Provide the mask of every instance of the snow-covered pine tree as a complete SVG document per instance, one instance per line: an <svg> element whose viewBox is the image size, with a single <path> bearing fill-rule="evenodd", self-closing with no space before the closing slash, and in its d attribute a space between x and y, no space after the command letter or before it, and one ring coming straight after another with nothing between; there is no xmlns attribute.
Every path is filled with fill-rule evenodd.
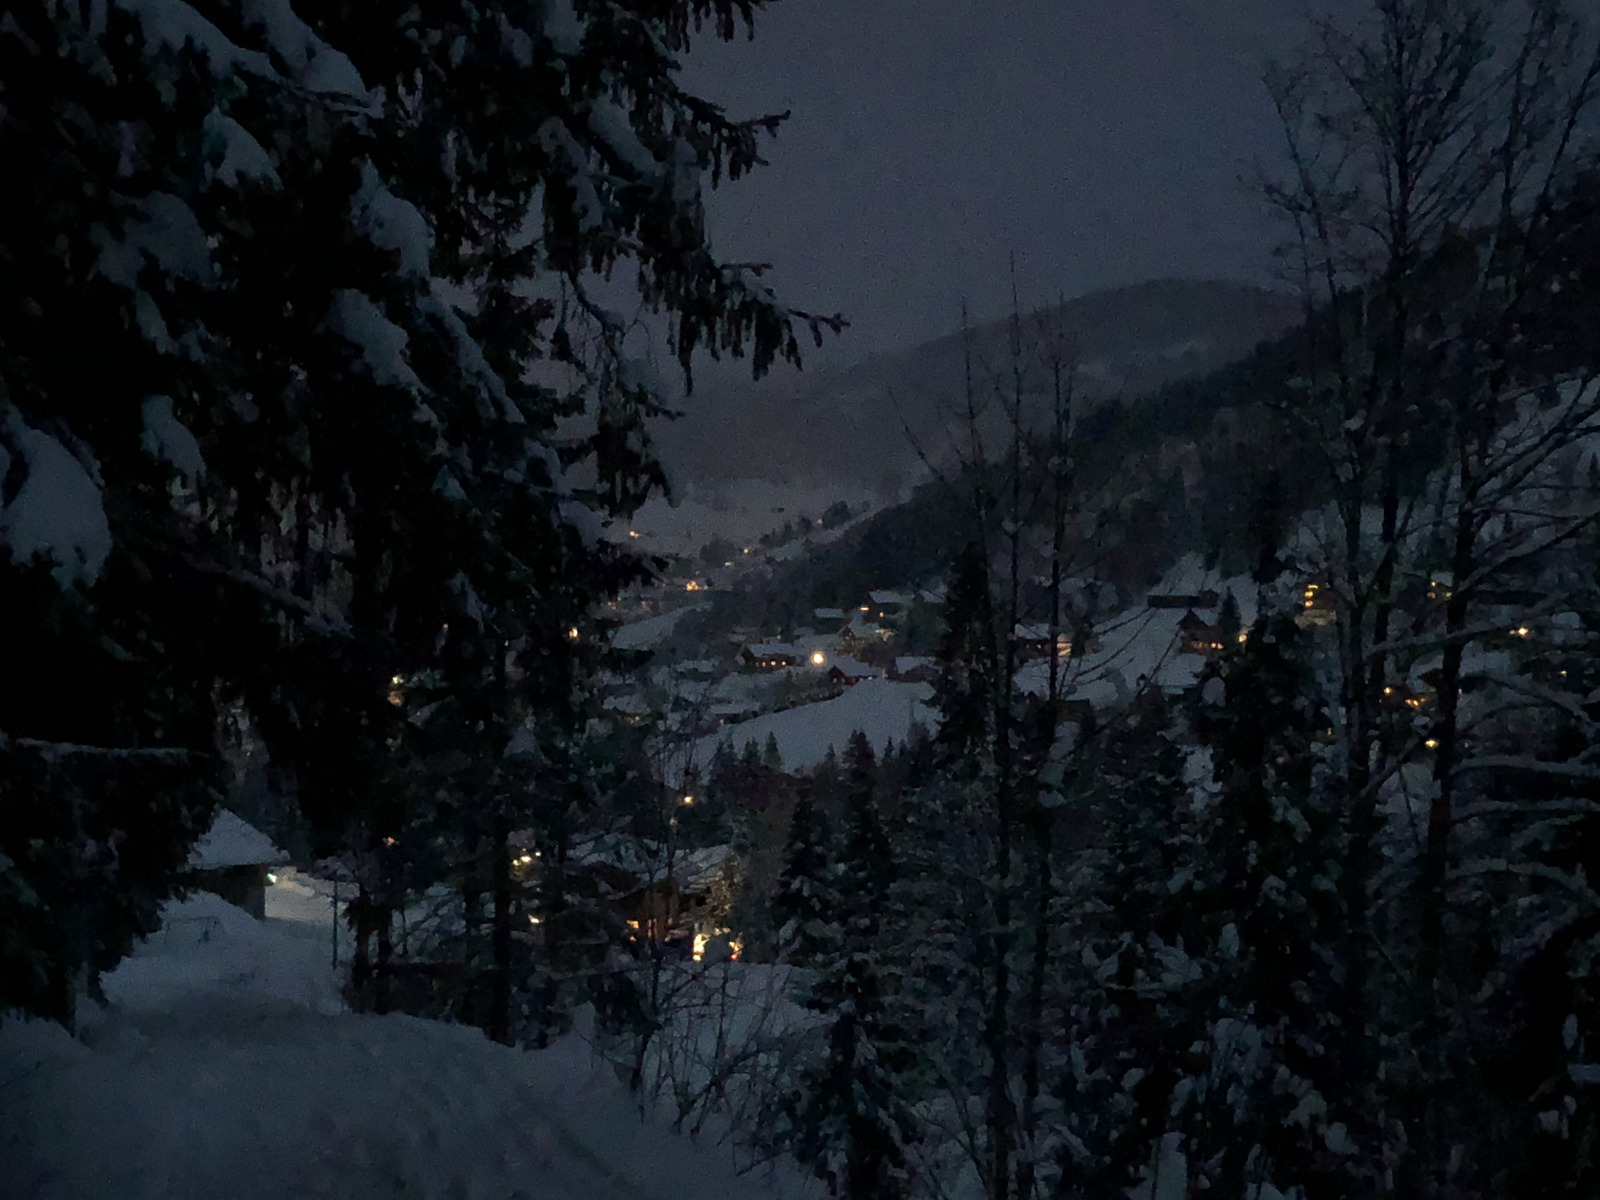
<svg viewBox="0 0 1600 1200"><path fill-rule="evenodd" d="M813 976L802 1000L820 1019L821 1046L803 1067L787 1108L792 1127L791 1150L825 1180L831 1193L859 1200L878 1200L906 1193L905 1144L914 1134L914 1117L900 1087L914 1054L900 1012L896 970L886 962L885 916L896 867L878 810L876 756L863 732L852 736L845 754L848 824L832 876L826 929L811 963Z"/></svg>
<svg viewBox="0 0 1600 1200"><path fill-rule="evenodd" d="M772 923L777 929L777 956L780 961L801 965L812 965L830 946L830 929L836 905L833 893L831 841L828 824L809 787L802 790L792 814L785 850L783 871L771 903Z"/></svg>
<svg viewBox="0 0 1600 1200"><path fill-rule="evenodd" d="M1320 768L1319 742L1329 731L1310 663L1310 635L1288 615L1259 617L1244 643L1231 647L1202 678L1196 730L1211 754L1215 793L1200 816L1197 832L1204 851L1198 865L1204 935L1191 942L1190 954L1206 960L1194 973L1211 981L1191 1010L1209 1026L1209 1069L1196 1083L1184 1130L1195 1173L1226 1192L1246 1194L1260 1187L1345 1190L1374 1163L1352 1151L1363 1080L1342 1076L1337 1052L1340 975L1337 952L1342 927L1337 865L1341 851Z"/></svg>
<svg viewBox="0 0 1600 1200"><path fill-rule="evenodd" d="M92 928L19 949L19 965L50 980L31 995L69 995L90 944L101 967L149 926L211 804L202 769L217 701L242 702L327 845L390 846L437 794L392 795L396 738L487 773L450 781L467 830L486 828L497 947L510 931L505 836L526 780L500 753L524 729L553 741L548 758L559 765L576 728L573 687L594 647L588 604L639 568L601 536L596 515L628 511L658 480L640 430L651 392L623 354L621 323L590 296L592 279L631 266L643 305L663 314L685 371L695 348L751 356L757 370L796 351L796 314L779 306L749 267L723 267L705 241L702 186L748 170L773 119L737 123L680 88L676 58L703 23L727 38L749 6L684 0L639 13L586 3L417 6L377 17L353 4L321 6L309 24L286 3L131 1L13 13L0 37L5 96L0 148L33 187L6 191L3 250L10 300L0 312L3 584L18 630L60 630L56 640L20 638L10 696L76 693L69 715L7 708L4 752L42 797L106 793L66 778L63 746L98 785L135 757L143 771L190 756L169 783L138 788L153 819L135 822L99 799L77 807L44 862L25 823L0 831L16 895L61 918L99 904ZM76 877L77 909L33 886ZM532 375L541 360L564 368L565 380ZM556 426L589 427L558 445Z"/></svg>
<svg viewBox="0 0 1600 1200"><path fill-rule="evenodd" d="M1136 1183L1184 1106L1178 1097L1193 1085L1192 1045L1204 1035L1205 1021L1191 957L1203 939L1194 882L1200 853L1176 717L1160 691L1150 688L1108 721L1092 744L1083 747L1080 850L1066 863L1062 911L1068 925L1063 940L1078 949L1061 964L1062 1069L1055 1085L1063 1120L1059 1174L1064 1195L1114 1196Z"/></svg>

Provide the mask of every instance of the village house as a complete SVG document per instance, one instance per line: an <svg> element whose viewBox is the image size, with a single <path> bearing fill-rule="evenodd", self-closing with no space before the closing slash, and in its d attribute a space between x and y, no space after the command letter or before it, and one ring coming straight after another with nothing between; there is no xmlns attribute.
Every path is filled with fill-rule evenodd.
<svg viewBox="0 0 1600 1200"><path fill-rule="evenodd" d="M1300 604L1295 621L1303 627L1323 626L1335 624L1342 607L1339 593L1325 577L1318 576L1303 581L1299 588Z"/></svg>
<svg viewBox="0 0 1600 1200"><path fill-rule="evenodd" d="M847 614L842 608L828 607L814 608L814 618L818 632L829 634L834 634L844 627L847 620Z"/></svg>
<svg viewBox="0 0 1600 1200"><path fill-rule="evenodd" d="M896 621L904 618L910 607L911 599L909 595L889 590L874 590L868 593L867 603L861 606L861 611L878 620L887 620Z"/></svg>
<svg viewBox="0 0 1600 1200"><path fill-rule="evenodd" d="M834 660L826 674L826 678L835 685L850 687L863 680L879 678L880 673L867 665L847 658L839 658Z"/></svg>
<svg viewBox="0 0 1600 1200"><path fill-rule="evenodd" d="M567 869L575 891L607 907L638 939L678 948L698 959L711 938L729 933L726 924L742 867L736 851L727 845L670 851L660 843L623 834L606 834L583 838L568 852ZM691 804L693 795L681 796L680 803Z"/></svg>
<svg viewBox="0 0 1600 1200"><path fill-rule="evenodd" d="M1013 640L1024 658L1048 658L1052 650L1052 637L1048 624L1029 624L1019 623L1013 629ZM1057 657L1069 657L1072 652L1071 637L1063 630L1058 630L1054 638L1054 647Z"/></svg>
<svg viewBox="0 0 1600 1200"><path fill-rule="evenodd" d="M1191 608L1178 623L1180 652L1210 657L1221 652L1225 647L1222 634L1219 626L1200 617Z"/></svg>
<svg viewBox="0 0 1600 1200"><path fill-rule="evenodd" d="M786 643L754 643L744 647L740 654L741 662L747 670L770 671L788 669L797 665L800 660L800 654L794 647Z"/></svg>
<svg viewBox="0 0 1600 1200"><path fill-rule="evenodd" d="M840 631L838 638L838 646L846 652L864 646L886 641L892 637L892 631L883 628L867 619L863 613L856 613Z"/></svg>

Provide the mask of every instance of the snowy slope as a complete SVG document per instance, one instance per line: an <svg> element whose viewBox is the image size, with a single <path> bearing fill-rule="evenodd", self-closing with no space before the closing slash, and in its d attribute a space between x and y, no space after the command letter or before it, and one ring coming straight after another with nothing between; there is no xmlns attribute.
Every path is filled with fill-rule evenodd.
<svg viewBox="0 0 1600 1200"><path fill-rule="evenodd" d="M399 1016L357 1016L338 1010L326 944L259 922L210 895L169 906L165 926L107 980L108 1006L76 1041L57 1026L11 1019L0 1025L0 1195L51 1200L71 1198L280 1200L284 1197L540 1198L546 1200L751 1198L783 1195L777 1180L739 1177L725 1154L640 1122L626 1093L577 1037L537 1054L494 1045L476 1030Z"/></svg>
<svg viewBox="0 0 1600 1200"><path fill-rule="evenodd" d="M619 649L628 650L652 649L670 637L681 620L692 613L704 611L709 605L703 603L688 605L651 617L620 626L612 634L612 645Z"/></svg>
<svg viewBox="0 0 1600 1200"><path fill-rule="evenodd" d="M727 742L737 751L753 740L760 749L770 734L776 738L785 770L811 769L822 761L829 746L841 754L854 731L864 731L875 750L881 753L889 741L905 742L914 723L933 728L938 716L928 705L932 695L931 685L869 679L848 688L837 698L772 713L726 727L698 742L694 761L704 768L721 744Z"/></svg>

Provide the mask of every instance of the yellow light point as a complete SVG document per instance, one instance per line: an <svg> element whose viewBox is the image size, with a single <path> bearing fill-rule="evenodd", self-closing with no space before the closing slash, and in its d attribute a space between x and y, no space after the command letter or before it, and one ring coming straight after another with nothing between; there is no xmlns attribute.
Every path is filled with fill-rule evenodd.
<svg viewBox="0 0 1600 1200"><path fill-rule="evenodd" d="M397 844L397 839L392 836L386 836L383 840L383 844L387 847L392 847Z"/></svg>
<svg viewBox="0 0 1600 1200"><path fill-rule="evenodd" d="M1382 692L1386 695L1392 695L1394 690L1392 686L1385 686Z"/></svg>
<svg viewBox="0 0 1600 1200"><path fill-rule="evenodd" d="M580 635L578 627L574 626L569 628L567 635L568 640L574 642L578 641Z"/></svg>
<svg viewBox="0 0 1600 1200"><path fill-rule="evenodd" d="M693 795L685 795L681 797L680 803L685 806L692 806L695 799Z"/></svg>
<svg viewBox="0 0 1600 1200"><path fill-rule="evenodd" d="M698 962L702 960L708 939L707 935L702 932L696 932L693 939L692 954L693 961Z"/></svg>
<svg viewBox="0 0 1600 1200"><path fill-rule="evenodd" d="M701 585L698 581L690 580L685 584L685 590L691 592L701 590Z"/></svg>
<svg viewBox="0 0 1600 1200"><path fill-rule="evenodd" d="M819 666L824 664L826 660L825 654L820 650L812 653L810 660L813 665Z"/></svg>
<svg viewBox="0 0 1600 1200"><path fill-rule="evenodd" d="M532 855L524 853L525 854L520 855L518 859L519 863L526 865L531 863L533 859Z"/></svg>
<svg viewBox="0 0 1600 1200"><path fill-rule="evenodd" d="M1427 749L1436 749L1440 742L1434 738L1428 738L1424 744Z"/></svg>
<svg viewBox="0 0 1600 1200"><path fill-rule="evenodd" d="M631 530L627 533L630 538L637 539L641 536L639 532Z"/></svg>
<svg viewBox="0 0 1600 1200"><path fill-rule="evenodd" d="M1522 637L1529 637L1531 630L1526 626L1520 626L1510 632L1515 636Z"/></svg>
<svg viewBox="0 0 1600 1200"><path fill-rule="evenodd" d="M530 914L529 918L531 925L540 925L542 922L539 916Z"/></svg>

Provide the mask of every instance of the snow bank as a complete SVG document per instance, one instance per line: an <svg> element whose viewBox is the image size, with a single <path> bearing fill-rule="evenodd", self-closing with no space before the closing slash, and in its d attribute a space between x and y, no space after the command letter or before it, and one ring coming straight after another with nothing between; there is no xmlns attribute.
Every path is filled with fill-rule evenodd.
<svg viewBox="0 0 1600 1200"><path fill-rule="evenodd" d="M776 1181L739 1175L726 1155L639 1120L629 1095L576 1037L537 1054L491 1044L476 1030L400 1016L359 1016L337 1011L325 945L260 923L209 894L167 908L165 926L106 979L109 1006L75 1040L57 1027L12 1019L0 1024L0 1173L7 1194L49 1200L115 1196L120 1200L281 1200L282 1196L351 1199L404 1196L417 1200L526 1197L544 1200L690 1200L778 1196Z"/></svg>
<svg viewBox="0 0 1600 1200"><path fill-rule="evenodd" d="M39 555L56 563L55 577L64 585L77 580L94 584L111 549L112 539L100 489L84 465L57 439L28 425L13 411L7 415L5 433L26 464L26 475L11 502L0 507L0 543L19 564ZM8 455L0 465L10 465Z"/></svg>

